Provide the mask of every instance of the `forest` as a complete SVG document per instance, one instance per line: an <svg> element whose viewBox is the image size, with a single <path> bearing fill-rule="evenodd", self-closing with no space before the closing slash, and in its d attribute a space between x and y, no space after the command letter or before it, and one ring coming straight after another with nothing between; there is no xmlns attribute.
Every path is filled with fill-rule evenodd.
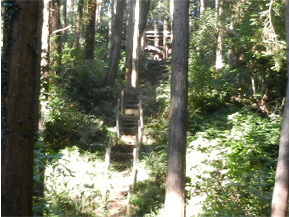
<svg viewBox="0 0 289 217"><path fill-rule="evenodd" d="M55 216L144 217L261 216L284 217L289 215L288 193L289 188L289 0L75 0L1 0L1 212L2 216Z"/></svg>

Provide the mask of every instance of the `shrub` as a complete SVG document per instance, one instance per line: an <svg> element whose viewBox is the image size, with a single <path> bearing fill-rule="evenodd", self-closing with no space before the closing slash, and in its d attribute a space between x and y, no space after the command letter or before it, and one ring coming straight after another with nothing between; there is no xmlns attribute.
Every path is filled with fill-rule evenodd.
<svg viewBox="0 0 289 217"><path fill-rule="evenodd" d="M192 198L189 202L191 207L199 203L199 216L265 216L269 215L272 189L273 188L274 172L276 164L278 145L278 140L280 129L280 116L272 115L267 118L263 118L244 108L243 110L227 115L227 120L222 120L218 122L212 121L206 123L206 127L202 132L198 132L193 138L188 148L187 161L187 174L190 178L190 182L187 187L188 188Z"/></svg>

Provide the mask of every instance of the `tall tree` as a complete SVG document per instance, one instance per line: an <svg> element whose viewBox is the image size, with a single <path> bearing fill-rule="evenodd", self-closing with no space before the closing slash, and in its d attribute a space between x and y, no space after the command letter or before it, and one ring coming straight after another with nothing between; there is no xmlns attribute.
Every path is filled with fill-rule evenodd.
<svg viewBox="0 0 289 217"><path fill-rule="evenodd" d="M96 7L96 0L88 0L88 24L86 30L86 34L85 53L85 59L93 59L94 57L94 41L95 31Z"/></svg>
<svg viewBox="0 0 289 217"><path fill-rule="evenodd" d="M49 14L50 8L50 0L44 0L43 15L42 34L42 40L41 38L42 43L41 50L42 50L41 55L41 76L43 81L45 92L48 93L49 85L49 78L50 64L49 60L50 54L49 56L50 50L50 45L49 41L50 31L50 24L49 26L50 18Z"/></svg>
<svg viewBox="0 0 289 217"><path fill-rule="evenodd" d="M124 11L125 5L125 1L121 0L117 0L117 5L116 14L113 20L112 37L112 42L110 50L109 61L109 67L104 80L104 84L112 86L113 85L115 80L118 67L118 65L120 57L121 44L122 40L123 20Z"/></svg>
<svg viewBox="0 0 289 217"><path fill-rule="evenodd" d="M28 1L16 0L14 1L5 1L1 4L4 8L4 38L1 68L2 78L2 130L1 183L2 189L1 212L2 216L32 216L33 168L33 152L38 123L39 97L40 65L42 14L43 1Z"/></svg>
<svg viewBox="0 0 289 217"><path fill-rule="evenodd" d="M138 87L139 71L139 57L140 39L140 28L139 24L140 18L140 0L136 0L135 2L134 11L134 28L133 39L132 58L132 63L131 82L131 86L135 88Z"/></svg>
<svg viewBox="0 0 289 217"><path fill-rule="evenodd" d="M171 89L170 117L169 124L169 138L168 161L165 201L165 217L185 217L185 177L186 147L187 115L188 67L188 55L189 33L189 1L185 0L173 0L173 18L172 23L173 39Z"/></svg>
<svg viewBox="0 0 289 217"><path fill-rule="evenodd" d="M133 42L134 24L133 26L134 20L134 1L132 0L127 0L126 8L127 12L126 31L126 72L125 71L126 77L126 82L127 86L129 86L131 85L131 81L132 63L132 56Z"/></svg>
<svg viewBox="0 0 289 217"><path fill-rule="evenodd" d="M62 13L63 13L62 15L63 19L63 23L64 27L67 27L67 22L68 24L67 19L67 0L66 0L62 2L63 6L62 4ZM67 31L64 31L63 34L62 41L65 42L66 42L67 38Z"/></svg>
<svg viewBox="0 0 289 217"><path fill-rule="evenodd" d="M110 51L112 43L112 34L114 22L113 20L115 19L116 11L116 4L117 4L115 0L111 0L109 5L108 8L108 50Z"/></svg>
<svg viewBox="0 0 289 217"><path fill-rule="evenodd" d="M200 3L199 7L200 13L200 18L203 14L205 9L205 2L204 1L206 0L200 0L199 5Z"/></svg>
<svg viewBox="0 0 289 217"><path fill-rule="evenodd" d="M148 14L150 9L150 2L152 1L148 0L144 0L140 1L140 18L139 23L140 35L142 35L146 27ZM141 39L141 38L142 37L138 38Z"/></svg>
<svg viewBox="0 0 289 217"><path fill-rule="evenodd" d="M163 21L163 30L164 34L163 39L163 59L167 59L168 57L168 37L169 29L168 24L169 26L168 21L169 20L165 17Z"/></svg>
<svg viewBox="0 0 289 217"><path fill-rule="evenodd" d="M132 41L131 68L128 67L128 69L127 73L132 73L126 77L130 79L130 86L134 87L138 87L139 71L139 57L140 51L141 37L146 25L147 16L149 11L150 6L150 2L149 0L139 1L141 0L136 0L134 3L134 13L133 11L134 17L133 32L131 32L127 33L133 35ZM130 32L133 29L129 29Z"/></svg>
<svg viewBox="0 0 289 217"><path fill-rule="evenodd" d="M58 30L61 28L60 15L60 0L52 0L52 31L56 31L55 35L54 33L55 39L51 45L51 50L53 50L52 61L52 65L54 65L56 70L55 71L55 72L53 73L58 74L58 69L61 64L62 43L61 36L61 32L56 30Z"/></svg>
<svg viewBox="0 0 289 217"><path fill-rule="evenodd" d="M289 0L285 0L285 23L286 31L287 53L287 76L288 74L287 89L285 99L285 103L283 117L283 122L280 140L279 149L279 153L276 171L276 174L273 194L272 201L272 208L271 217L285 217L288 210L289 176Z"/></svg>
<svg viewBox="0 0 289 217"><path fill-rule="evenodd" d="M101 22L102 5L102 1L104 0L97 0L96 11L96 30Z"/></svg>
<svg viewBox="0 0 289 217"><path fill-rule="evenodd" d="M223 49L222 40L222 29L220 16L222 15L222 0L215 0L216 16L216 28L218 36L217 37L217 41L216 56L216 60L215 67L217 70L222 68L223 66L222 47Z"/></svg>
<svg viewBox="0 0 289 217"><path fill-rule="evenodd" d="M68 23L72 24L73 22L74 8L74 0L67 0L68 12L67 11L68 15Z"/></svg>
<svg viewBox="0 0 289 217"><path fill-rule="evenodd" d="M163 33L164 31L163 40L163 59L168 59L168 52L169 36L170 31L169 24L169 15L170 15L168 11L169 10L168 8L169 4L169 0L164 0L164 11L165 9L163 16Z"/></svg>
<svg viewBox="0 0 289 217"><path fill-rule="evenodd" d="M81 25L83 14L83 12L84 0L79 0L78 5L77 13L76 18L75 27L74 40L73 47L75 48L79 46L79 42L80 34Z"/></svg>

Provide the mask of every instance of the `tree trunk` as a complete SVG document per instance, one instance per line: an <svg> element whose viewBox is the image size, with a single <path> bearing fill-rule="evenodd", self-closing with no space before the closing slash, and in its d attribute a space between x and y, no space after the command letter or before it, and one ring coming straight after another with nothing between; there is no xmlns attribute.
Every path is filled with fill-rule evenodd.
<svg viewBox="0 0 289 217"><path fill-rule="evenodd" d="M140 3L140 18L139 22L140 36L142 36L145 29L146 28L147 18L150 8L150 0L141 0ZM140 38L141 40L141 37Z"/></svg>
<svg viewBox="0 0 289 217"><path fill-rule="evenodd" d="M115 0L111 0L110 3L109 7L108 8L108 20L109 18L108 23L108 45L107 50L111 51L112 41L112 32L114 31L113 28L116 11L115 13Z"/></svg>
<svg viewBox="0 0 289 217"><path fill-rule="evenodd" d="M75 48L79 46L80 31L81 27L82 20L83 14L83 10L84 0L79 0L77 14L75 26L75 30L74 39L73 47Z"/></svg>
<svg viewBox="0 0 289 217"><path fill-rule="evenodd" d="M61 32L56 32L55 35L56 39L55 40L52 44L51 47L54 52L53 58L52 59L52 63L55 67L55 74L58 74L58 68L61 64L62 46L61 36ZM60 0L52 0L52 31L58 30L61 28L60 17Z"/></svg>
<svg viewBox="0 0 289 217"><path fill-rule="evenodd" d="M8 1L2 5L4 8L4 18L5 16L3 31L4 36L1 68L2 78L2 135L1 170L1 184L2 188L1 211L2 216L32 216L33 169L33 153L38 123L39 99L40 63L41 41L42 11L43 1L27 1L17 0L15 1Z"/></svg>
<svg viewBox="0 0 289 217"><path fill-rule="evenodd" d="M164 34L163 41L163 59L167 59L168 57L168 37L169 29L168 24L168 20L165 16L164 20L163 29Z"/></svg>
<svg viewBox="0 0 289 217"><path fill-rule="evenodd" d="M163 23L163 29L164 33L163 42L163 59L168 59L169 55L168 50L169 52L169 35L170 31L169 24L169 11L166 11L169 9L164 9L166 10L164 14ZM165 0L164 3L165 7L169 6L169 0Z"/></svg>
<svg viewBox="0 0 289 217"><path fill-rule="evenodd" d="M49 41L50 33L50 24L49 26L50 18L49 14L50 8L50 0L44 0L43 15L42 31L41 46L41 64L40 62L41 69L40 73L41 86L44 90L42 94L45 98L40 101L40 116L38 124L38 127L40 131L44 129L44 121L46 117L47 119L48 114L48 110L47 106L49 94L49 81L50 63L49 59L50 55L50 45ZM45 168L40 168L39 170L40 178L38 183L34 182L33 202L34 205L40 205L40 208L33 212L33 216L43 216L44 207L40 204L43 204L44 188L44 180Z"/></svg>
<svg viewBox="0 0 289 217"><path fill-rule="evenodd" d="M173 0L173 20L172 29L174 37L173 42L172 67L171 88L170 118L169 123L169 138L168 161L165 202L165 217L185 217L185 180L186 146L187 117L188 77L188 56L189 34L189 1L185 1Z"/></svg>
<svg viewBox="0 0 289 217"><path fill-rule="evenodd" d="M272 201L272 208L271 217L285 217L288 210L288 201L289 169L289 0L285 0L285 17L286 31L287 53L287 68L288 78L286 95L285 100L285 104L283 118L283 122L280 141L279 148L279 153L277 165L275 181L273 194Z"/></svg>
<svg viewBox="0 0 289 217"><path fill-rule="evenodd" d="M63 12L62 10L63 14L63 23L64 27L67 27L67 1L65 1L67 0L63 1ZM67 31L65 31L64 30L63 35L62 39L64 43L65 42L67 41Z"/></svg>
<svg viewBox="0 0 289 217"><path fill-rule="evenodd" d="M86 30L86 35L85 54L85 59L93 59L94 57L94 47L95 25L95 21L96 5L96 1L94 0L89 0L88 3L88 24Z"/></svg>
<svg viewBox="0 0 289 217"><path fill-rule="evenodd" d="M134 27L133 40L132 59L132 65L131 82L131 86L135 88L138 87L139 71L139 57L140 39L140 28L139 24L140 18L140 0L136 0L134 10Z"/></svg>
<svg viewBox="0 0 289 217"><path fill-rule="evenodd" d="M114 22L112 30L112 43L110 51L109 63L109 67L106 75L104 80L104 84L107 85L111 86L113 85L115 81L116 75L118 69L118 65L120 57L121 44L122 40L123 20L125 1L121 0L118 0L117 3L116 16L115 14Z"/></svg>
<svg viewBox="0 0 289 217"><path fill-rule="evenodd" d="M216 14L216 30L218 35L217 38L216 58L215 68L218 70L222 68L223 66L222 48L222 32L221 28L222 28L220 21L220 16L222 13L222 9L221 4L222 6L222 0L215 0Z"/></svg>
<svg viewBox="0 0 289 217"><path fill-rule="evenodd" d="M68 19L68 23L71 24L75 21L73 21L74 19L73 20L74 10L74 0L67 0L68 10L68 15L69 15Z"/></svg>
<svg viewBox="0 0 289 217"><path fill-rule="evenodd" d="M101 18L102 6L102 0L97 0L96 11L96 29L97 29L101 22Z"/></svg>
<svg viewBox="0 0 289 217"><path fill-rule="evenodd" d="M50 21L49 17L50 5L50 0L44 0L43 17L42 32L42 36L41 43L42 41L41 51L42 49L41 58L41 76L42 82L44 86L45 94L49 92L49 77L50 65L49 61L50 45L49 41L50 31L50 27L49 23Z"/></svg>
<svg viewBox="0 0 289 217"><path fill-rule="evenodd" d="M201 18L203 14L205 9L205 5L204 1L206 0L200 0L200 16Z"/></svg>
<svg viewBox="0 0 289 217"><path fill-rule="evenodd" d="M134 1L132 0L127 0L127 14L126 33L126 82L127 86L129 86L131 85L131 81L132 63L132 57L133 39L134 27L133 23L134 17Z"/></svg>
<svg viewBox="0 0 289 217"><path fill-rule="evenodd" d="M157 37L159 29L158 26L157 22L155 20L154 25L154 37L155 35L154 42L154 47L159 48L159 38Z"/></svg>

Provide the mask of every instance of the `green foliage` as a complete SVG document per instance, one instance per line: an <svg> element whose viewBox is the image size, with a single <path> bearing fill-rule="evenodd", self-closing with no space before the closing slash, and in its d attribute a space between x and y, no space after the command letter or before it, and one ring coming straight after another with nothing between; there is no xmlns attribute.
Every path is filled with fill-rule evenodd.
<svg viewBox="0 0 289 217"><path fill-rule="evenodd" d="M106 68L104 62L100 60L86 60L80 64L75 66L66 73L65 80L68 86L68 90L71 96L72 96L79 101L83 103L92 99L96 99L101 97L106 98L107 96L103 94L103 92L99 89L102 85L103 78L106 71Z"/></svg>
<svg viewBox="0 0 289 217"><path fill-rule="evenodd" d="M187 174L190 178L190 182L187 187L192 195L189 204L198 206L200 211L192 214L200 216L269 216L272 189L276 164L278 145L278 141L280 130L280 117L273 114L267 118L263 118L250 111L244 109L226 116L222 113L221 118L215 114L205 123L203 131L198 133L189 140L193 140L188 147L188 163ZM198 162L195 160L198 155Z"/></svg>
<svg viewBox="0 0 289 217"><path fill-rule="evenodd" d="M272 33L268 32L268 1L249 1L244 4L239 4L234 1L224 1L223 7L223 13L219 18L223 28L217 27L216 23L215 10L207 8L201 18L194 17L194 31L191 35L189 57L189 116L192 122L196 112L203 116L219 109L229 104L252 105L258 109L259 103L269 102L266 106L269 111L272 111L281 104L279 98L285 96L286 76L284 32L284 27L280 27L281 22L277 22L277 20L284 20L282 13L279 13L283 7L280 0L276 1L273 5L271 12L273 23L277 36L276 40L268 41L268 36L272 37ZM222 55L225 65L221 70L216 70L215 66L217 38L217 33L222 35ZM241 15L236 12L237 7L241 12Z"/></svg>
<svg viewBox="0 0 289 217"><path fill-rule="evenodd" d="M221 73L215 71L214 66L216 45L215 12L209 9L204 12L204 14L201 19L195 20L195 29L194 34L191 34L190 44L192 48L189 52L189 100L188 104L190 112L198 111L205 112L204 109L199 108L206 108L206 112L211 112L212 109L216 110L224 104L224 102L228 101L228 94L231 90L230 85L231 81L229 80L220 79L219 77ZM189 117L190 116L194 115L189 113Z"/></svg>
<svg viewBox="0 0 289 217"><path fill-rule="evenodd" d="M78 104L70 99L65 93L65 91L58 89L59 92L49 96L52 98L48 106L50 110L49 117L45 120L44 141L50 149L57 151L67 146L70 147L76 145L84 149L93 151L97 150L102 149L101 143L107 140L108 132L102 120L93 115L88 114L78 109Z"/></svg>
<svg viewBox="0 0 289 217"><path fill-rule="evenodd" d="M72 148L68 148L61 151L61 157L55 161L48 164L45 173L45 191L44 195L45 201L45 205L44 216L105 216L105 204L102 202L101 191L105 184L104 179L104 171L102 170L104 162L97 159L95 155L88 152L80 152L79 148L74 147Z"/></svg>
<svg viewBox="0 0 289 217"><path fill-rule="evenodd" d="M141 161L142 164L144 164L147 170L150 171L149 178L142 181L136 182L136 187L132 193L131 197L130 202L132 206L132 216L157 216L161 211L163 207L165 192L166 167L167 156L166 149L166 145L158 145L153 148L142 153L144 155Z"/></svg>
<svg viewBox="0 0 289 217"><path fill-rule="evenodd" d="M160 186L159 183L151 180L146 180L137 183L135 190L130 200L130 202L133 207L133 214L130 216L149 216L153 214L157 214L162 207L162 205L164 202L164 196L165 192L164 189L164 185Z"/></svg>
<svg viewBox="0 0 289 217"><path fill-rule="evenodd" d="M268 9L268 1L247 1L243 4L230 0L225 0L222 6L223 12L219 19L222 28L216 25L214 1L205 1L206 9L200 18L196 9L194 13L189 55L189 89L188 116L189 128L187 162L187 212L189 216L268 216L270 199L272 190L277 153L280 122L278 116L260 117L257 113L237 107L243 106L256 107L266 92L266 106L270 112L281 113L281 100L285 92L286 73L284 41L285 37L283 7L282 0L274 1L271 19L278 39L271 44L264 36L265 17L259 15ZM50 55L52 60L61 56L61 65L51 64L51 71L58 71L57 75L52 74L48 108L49 112L44 118L45 129L35 150L35 168L34 181L35 185L34 212L41 213L43 209L45 216L105 216L107 212L105 205L102 201L100 192L104 185L99 182L103 179L103 163L96 159L103 153L110 134L107 129L115 124L114 108L119 94L123 86L125 61L123 52L115 86L111 88L103 87L102 82L107 69L107 24L110 18L106 15L98 27L98 31L95 35L96 44L94 54L96 60L84 60L84 32L81 33L80 46L72 49L73 34L68 34L68 38L62 44L62 54L52 49ZM144 56L140 58L140 88L144 96L145 125L144 136L148 139L142 148L141 161L150 172L148 178L138 182L135 191L131 196L132 212L133 216L160 216L164 200L164 187L166 172L169 109L170 101L170 82L159 74L153 73L164 69L157 67L151 73ZM153 0L148 23L149 29L157 21L162 22L164 15L159 12L167 11L168 5ZM217 38L218 33L222 36L224 67L219 70L215 69ZM115 178L112 174L114 170L127 169L128 165L112 163L111 179ZM41 203L45 168L45 203ZM109 4L104 4L103 14L107 13ZM84 12L83 31L88 17ZM55 42L57 38L51 37L51 42Z"/></svg>
<svg viewBox="0 0 289 217"><path fill-rule="evenodd" d="M65 89L66 94L70 99L76 103L78 108L90 114L100 117L104 120L110 124L114 124L114 107L116 106L117 98L123 86L117 82L113 88L103 86L103 79L107 69L106 63L101 60L97 59L95 60L86 60L77 65L73 66L65 71L60 79L60 83Z"/></svg>
<svg viewBox="0 0 289 217"><path fill-rule="evenodd" d="M34 151L34 165L33 170L34 168L33 183L33 215L36 216L42 216L45 208L44 190L45 186L44 187L45 172L46 166L52 163L54 163L62 157L62 154L60 153L55 152L47 148L45 144L44 143L42 134L40 133L37 143L35 144Z"/></svg>

